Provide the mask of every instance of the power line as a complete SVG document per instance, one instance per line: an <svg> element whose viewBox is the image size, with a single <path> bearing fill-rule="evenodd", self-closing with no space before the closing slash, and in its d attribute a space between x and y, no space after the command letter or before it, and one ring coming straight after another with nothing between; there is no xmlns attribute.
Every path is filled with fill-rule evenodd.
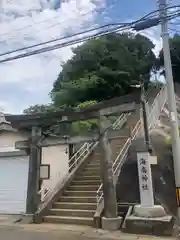
<svg viewBox="0 0 180 240"><path fill-rule="evenodd" d="M65 47L80 43L81 43L88 40L102 36L108 35L109 33L113 33L117 32L121 30L125 30L129 29L129 27L125 28L115 27L117 28L112 29L109 31L103 31L99 33L95 34L91 36L79 38L80 39L73 40L59 44L57 44L53 46L41 48L41 49L17 55L18 56L11 57L1 60L0 59L0 63L3 63L18 59L23 58L30 56L35 55L46 52Z"/></svg>
<svg viewBox="0 0 180 240"><path fill-rule="evenodd" d="M136 24L141 22L144 17L139 20L129 23L124 23L124 25L120 26L119 25L109 30L105 30L93 35L84 37L59 44L56 44L52 46L46 47L40 49L25 53L17 55L18 56L11 57L1 60L0 59L0 63L3 63L11 61L17 59L38 54L45 52L51 51L57 49L75 44L84 42L85 41L101 36L106 35L113 32L117 32L121 30L127 30L131 28ZM172 18L177 16L177 14L172 14L168 16L167 19L172 19ZM30 46L25 49L27 49L38 46L36 45ZM22 52L22 48L14 51L13 52L13 53L17 52L21 50ZM43 42L45 43L41 43L41 45L47 44L47 42ZM2 54L4 55L0 55L1 56L8 54L10 54L9 52L7 53ZM77 34L75 36L83 34L81 33ZM105 26L103 26L102 27L98 27L99 30L101 28ZM82 33L87 33L87 30ZM67 39L67 37L62 38L65 39ZM91 29L92 30L88 30L89 32L93 30ZM71 35L71 37L73 36L75 35ZM58 40L60 39L56 39L56 41ZM180 13L180 12L178 13L179 15ZM118 24L113 24L116 25ZM152 20L151 18L150 20ZM107 24L106 26L108 26ZM38 45L39 47L39 44ZM23 49L24 51L24 48ZM12 51L11 52L12 54Z"/></svg>
<svg viewBox="0 0 180 240"><path fill-rule="evenodd" d="M58 41L65 40L69 38L76 37L76 36L88 33L104 28L110 27L112 26L129 25L129 23L111 23L109 24L105 24L107 25L100 26L93 28L91 28L91 29L76 33L65 36L64 37L56 38L52 40L47 41L32 45L25 47L20 48L15 50L10 51L0 54L0 57L6 55L7 55L21 51L27 50L32 48L44 45L51 43L57 42Z"/></svg>
<svg viewBox="0 0 180 240"><path fill-rule="evenodd" d="M180 34L180 30L179 30L169 27L169 31L170 30L176 33Z"/></svg>
<svg viewBox="0 0 180 240"><path fill-rule="evenodd" d="M0 56L2 56L13 53L19 51L27 50L28 49L39 46L46 44L51 43L62 40L68 39L68 38L77 36L81 34L89 33L89 32L97 30L101 28L107 27L111 25L119 25L128 24L126 25L131 24L135 24L142 21L146 19L149 19L147 18L158 11L156 9L155 11L151 11L153 12L147 14L141 18L137 21L135 21L131 23L115 23L107 24L103 26L94 28L84 31L69 35L65 36L66 37L55 38L55 39L44 42L42 42L38 44L31 45L27 47L19 48L20 49L10 51L0 54Z"/></svg>
<svg viewBox="0 0 180 240"><path fill-rule="evenodd" d="M19 51L27 50L28 49L39 46L46 44L51 43L62 40L67 39L71 37L74 37L80 34L84 34L98 29L101 28L101 27L98 27L96 28L87 30L85 33L85 31L76 33L71 35L69 35L65 37L56 38L45 42L42 42L38 44L31 45L27 47L19 48L18 50L14 50L10 51L0 54L0 56L2 56L13 53ZM150 16L155 16L154 14L158 13L159 10L154 10L156 11L153 11L147 14L141 18L137 21L134 21L134 24L136 24L136 23L144 20L149 19ZM127 23L114 23L116 24L110 23L112 24L107 24L103 26L102 27L106 27L111 26L109 25L114 25L129 24ZM176 5L172 6L168 6L167 9L170 9L180 7L180 5Z"/></svg>

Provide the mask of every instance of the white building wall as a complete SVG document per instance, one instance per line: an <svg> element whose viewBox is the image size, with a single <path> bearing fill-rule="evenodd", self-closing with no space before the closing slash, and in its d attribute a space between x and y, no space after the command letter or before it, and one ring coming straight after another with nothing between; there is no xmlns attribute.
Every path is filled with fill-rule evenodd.
<svg viewBox="0 0 180 240"><path fill-rule="evenodd" d="M28 136L28 135L24 133L23 135L23 133L15 132L8 132L2 131L4 132L0 132L0 148L15 148L15 143L16 141L20 141L27 140ZM11 150L12 152L12 149Z"/></svg>
<svg viewBox="0 0 180 240"><path fill-rule="evenodd" d="M50 188L51 189L68 173L69 167L69 150L68 145L58 145L60 146L56 146L46 147L42 148L42 161L41 159L42 164L50 164L50 179L48 180L44 180L42 185L46 188ZM21 132L0 132L0 151L12 151L15 146L15 142L18 141L27 140L29 135Z"/></svg>
<svg viewBox="0 0 180 240"><path fill-rule="evenodd" d="M58 182L62 180L64 176L68 173L69 167L69 157L68 146L66 145L58 145L60 146L56 146L46 147L42 148L42 164L50 164L50 179L48 180L44 180L43 183L43 187L48 189L50 188L51 189L55 187Z"/></svg>

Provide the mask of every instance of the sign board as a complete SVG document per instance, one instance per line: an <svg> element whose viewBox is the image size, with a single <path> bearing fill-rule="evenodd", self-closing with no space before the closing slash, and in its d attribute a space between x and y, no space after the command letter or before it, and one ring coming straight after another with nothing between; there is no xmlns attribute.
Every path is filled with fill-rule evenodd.
<svg viewBox="0 0 180 240"><path fill-rule="evenodd" d="M137 162L138 168L139 182L140 194L141 204L142 206L147 207L154 206L154 196L153 192L152 179L150 163L149 154L148 152L139 152L141 153L137 153Z"/></svg>
<svg viewBox="0 0 180 240"><path fill-rule="evenodd" d="M41 164L40 167L40 180L46 180L50 179L50 165L48 164Z"/></svg>

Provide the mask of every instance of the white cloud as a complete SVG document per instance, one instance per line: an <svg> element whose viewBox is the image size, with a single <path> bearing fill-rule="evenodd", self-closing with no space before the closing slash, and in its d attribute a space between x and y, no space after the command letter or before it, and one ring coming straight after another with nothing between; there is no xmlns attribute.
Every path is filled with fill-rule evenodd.
<svg viewBox="0 0 180 240"><path fill-rule="evenodd" d="M60 9L54 10L55 5L58 6L58 0L25 0L2 0L0 7L0 25L1 31L0 36L0 54L21 47L37 43L62 36L68 33L78 32L87 27L94 26L96 14L96 9L102 7L104 4L104 0L67 0L62 1ZM0 66L1 79L0 84L0 105L7 111L19 112L20 111L32 104L39 103L43 103L43 101L49 101L48 93L51 89L53 83L60 71L60 63L66 60L72 56L72 52L70 47L68 47L58 50L2 64ZM2 86L14 86L13 98L9 91L13 91L12 87L4 91ZM23 94L23 102L21 98Z"/></svg>

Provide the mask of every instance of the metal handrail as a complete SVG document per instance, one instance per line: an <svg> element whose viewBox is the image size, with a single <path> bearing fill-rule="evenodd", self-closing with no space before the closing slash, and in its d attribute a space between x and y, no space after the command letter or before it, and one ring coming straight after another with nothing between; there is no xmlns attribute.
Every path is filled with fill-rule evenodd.
<svg viewBox="0 0 180 240"><path fill-rule="evenodd" d="M135 129L133 136L128 138L124 145L123 146L123 147L118 155L115 160L112 167L113 169L113 175L115 176L119 169L121 169L122 166L125 160L125 158L127 155L127 153L132 141L136 136L137 135L140 128L139 126L140 122L138 121L134 129ZM96 202L98 206L101 201L102 201L103 197L103 183L101 183L97 191L96 192Z"/></svg>
<svg viewBox="0 0 180 240"><path fill-rule="evenodd" d="M150 112L148 117L149 129L154 127L156 123L159 118L160 114L164 107L166 102L167 102L167 86L165 85L161 90L155 99L153 103L153 106L151 108L151 112Z"/></svg>
<svg viewBox="0 0 180 240"><path fill-rule="evenodd" d="M122 160L122 156L123 157L125 153L127 148L128 148L131 143L131 138L128 138L124 145L123 146L123 147L115 160L113 164L113 172L115 175L117 171L119 166L121 163L121 161L119 163L118 161L121 156L121 158Z"/></svg>
<svg viewBox="0 0 180 240"><path fill-rule="evenodd" d="M90 142L92 143L85 142L82 147L73 155L69 161L69 172L59 181L55 187L55 188L58 186L67 179L67 177L71 171L76 169L81 162L82 161L88 156L92 149L96 147L98 144L98 142ZM122 127L122 126L125 122L126 121L128 116L129 116L129 113L125 114L121 114L121 116L112 124L112 128L115 129L119 126ZM37 193L41 195L41 202L43 202L45 201L47 197L50 193L52 189L48 188L48 189L43 186L43 183L40 190L40 191Z"/></svg>
<svg viewBox="0 0 180 240"><path fill-rule="evenodd" d="M124 123L126 122L127 118L131 113L126 113L128 114L121 114L121 116L112 124L112 128L115 129L118 127L121 128Z"/></svg>
<svg viewBox="0 0 180 240"><path fill-rule="evenodd" d="M78 167L82 160L86 158L89 154L92 148L96 146L96 142L95 144L91 143L84 143L83 145L75 155L76 157L73 156L70 160L70 164L71 163L69 167L69 171L55 186L56 189L57 187L57 186L61 185L69 175L71 171L76 169ZM39 192L37 193L41 194L41 202L43 202L47 199L46 198L51 191L53 189L48 188L47 190L42 184L42 186ZM43 192L46 191L46 193Z"/></svg>

